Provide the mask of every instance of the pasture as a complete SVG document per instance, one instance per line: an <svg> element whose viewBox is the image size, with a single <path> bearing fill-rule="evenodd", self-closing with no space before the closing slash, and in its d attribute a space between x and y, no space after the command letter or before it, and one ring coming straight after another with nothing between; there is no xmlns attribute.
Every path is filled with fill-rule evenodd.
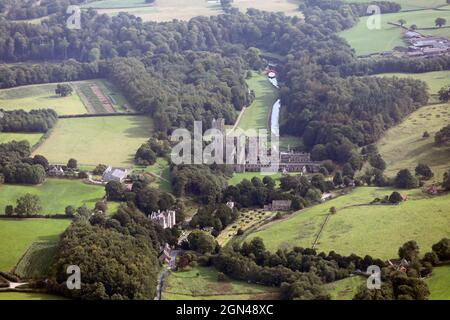
<svg viewBox="0 0 450 320"><path fill-rule="evenodd" d="M54 129L51 135L34 153L43 155L52 163L67 163L69 158L74 158L78 160L78 164L82 166L94 166L101 163L118 167L132 167L134 162L134 157L136 150L152 135L153 124L150 118L142 116L111 116L107 117L76 118L64 119L60 119Z"/></svg>
<svg viewBox="0 0 450 320"><path fill-rule="evenodd" d="M86 204L90 209L94 208L96 202L100 200L105 196L104 186L90 185L86 184L79 180L48 179L44 184L36 186L18 185L10 185L6 184L0 185L0 214L4 214L5 205L16 205L16 199L28 193L39 196L42 208L42 214L64 214L65 207L70 205L77 207Z"/></svg>
<svg viewBox="0 0 450 320"><path fill-rule="evenodd" d="M450 123L450 104L441 104L439 105L431 105L423 107L414 112L401 123L387 131L383 137L377 142L377 146L383 158L386 162L387 166L386 174L393 177L400 169L407 168L413 172L418 163L424 163L430 166L436 176L429 182L441 182L444 172L450 168L450 148L444 146L440 148L434 144L434 136L437 131ZM431 137L423 138L423 132L428 131Z"/></svg>
<svg viewBox="0 0 450 320"><path fill-rule="evenodd" d="M429 94L436 95L441 88L450 86L450 71L435 71L437 72L415 73L391 73L377 74L376 77L389 77L410 78L423 81L427 83L429 88Z"/></svg>
<svg viewBox="0 0 450 320"><path fill-rule="evenodd" d="M39 242L35 242L30 246L17 264L13 272L22 279L31 279L33 278L40 279L48 277L51 275L51 266L53 262L54 257L57 252L58 246L56 242L44 243Z"/></svg>
<svg viewBox="0 0 450 320"><path fill-rule="evenodd" d="M50 84L32 85L0 90L0 108L7 110L14 110L21 109L28 111L35 109L43 109L47 108L55 110L60 115L84 114L88 112L75 90L74 90L73 94L66 97L61 97L55 94L56 83ZM71 85L73 89L75 87Z"/></svg>
<svg viewBox="0 0 450 320"><path fill-rule="evenodd" d="M365 283L366 279L360 276L353 276L346 278L330 283L325 284L324 287L325 291L330 295L332 300L351 300L357 292L360 286Z"/></svg>
<svg viewBox="0 0 450 320"><path fill-rule="evenodd" d="M252 77L246 81L249 87L255 94L255 99L250 106L246 108L237 125L237 128L244 130L255 129L253 130L264 129L268 129L270 113L273 105L277 99L278 95L276 88L270 83L265 75L253 72Z"/></svg>
<svg viewBox="0 0 450 320"><path fill-rule="evenodd" d="M0 292L0 300L65 300L65 298L60 296L53 295L41 293L19 292Z"/></svg>
<svg viewBox="0 0 450 320"><path fill-rule="evenodd" d="M215 268L209 267L195 267L185 271L175 272L171 272L166 280L162 295L162 300L253 300L274 299L278 298L278 290L274 288L232 280L228 278L224 281L218 282L218 272Z"/></svg>
<svg viewBox="0 0 450 320"><path fill-rule="evenodd" d="M258 0L233 0L232 6L236 7L241 11L245 13L247 9L252 8L264 11L273 12L281 12L289 16L294 16L303 17L302 13L299 11L299 7L300 1L296 0L266 0L262 1Z"/></svg>
<svg viewBox="0 0 450 320"><path fill-rule="evenodd" d="M43 135L42 133L18 133L0 132L0 144L5 143L7 143L13 141L20 141L25 140L29 142L31 146L35 145Z"/></svg>
<svg viewBox="0 0 450 320"><path fill-rule="evenodd" d="M390 23L396 23L403 18L406 22L405 26L408 27L414 24L417 25L419 32L425 35L442 36L450 37L450 28L435 28L435 19L439 17L447 18L450 22L450 11L430 10L423 10L419 11L403 12L381 15L381 29L369 30L367 26L368 17L362 17L358 23L352 28L338 34L345 39L358 55L362 55L381 52L385 51L389 51L398 46L406 47L406 43L402 39L402 28L387 24Z"/></svg>
<svg viewBox="0 0 450 320"><path fill-rule="evenodd" d="M0 243L0 271L8 271L12 270L29 247L34 243L38 243L55 244L58 240L61 233L67 228L71 221L70 220L54 219L0 219L0 233L2 236L2 240Z"/></svg>
<svg viewBox="0 0 450 320"><path fill-rule="evenodd" d="M380 198L392 193L393 189L388 188L360 187L350 193L312 207L302 210L283 220L267 224L248 236L246 240L250 240L255 237L261 237L264 241L268 250L273 252L282 247L290 248L294 246L311 247L331 206L337 207L337 213L331 217L325 226L317 244L316 250L327 252L333 250L342 255L348 255L353 253L363 256L367 254L375 258L387 259L397 257L398 248L407 241L413 239L417 241L421 249L422 254L431 249L432 244L447 236L450 228L450 213L448 209L450 195L431 197L424 194L419 189L409 190L400 190L399 192L408 196L408 200L398 205L367 205L376 197Z"/></svg>
<svg viewBox="0 0 450 320"><path fill-rule="evenodd" d="M428 9L446 5L446 0L390 0L393 2L400 4L402 8L402 11L409 10ZM367 3L367 1L365 0L345 0L345 2L354 3Z"/></svg>
<svg viewBox="0 0 450 320"><path fill-rule="evenodd" d="M189 20L194 17L199 16L208 16L217 15L223 13L220 3L215 3L202 0L190 0L188 5L184 0L157 0L152 4L146 4L144 0L133 0L129 1L125 0L107 0L103 1L98 1L90 3L84 6L84 8L94 7L101 14L116 15L120 12L126 12L141 18L144 21L155 21L159 22L172 21L173 19L184 20Z"/></svg>
<svg viewBox="0 0 450 320"><path fill-rule="evenodd" d="M433 272L431 276L424 280L428 286L430 291L430 295L429 300L450 300L450 288L449 284L450 276L450 265L441 266L433 268Z"/></svg>

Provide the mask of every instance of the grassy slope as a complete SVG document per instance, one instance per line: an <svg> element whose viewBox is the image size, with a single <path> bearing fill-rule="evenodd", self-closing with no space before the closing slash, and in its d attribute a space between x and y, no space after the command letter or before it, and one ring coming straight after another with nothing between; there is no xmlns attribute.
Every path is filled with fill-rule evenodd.
<svg viewBox="0 0 450 320"><path fill-rule="evenodd" d="M10 142L14 140L16 141L27 140L30 144L32 146L38 142L42 135L41 133L8 133L0 132L0 144Z"/></svg>
<svg viewBox="0 0 450 320"><path fill-rule="evenodd" d="M450 104L443 105L432 105L424 107L416 111L403 121L402 123L387 131L381 140L377 144L381 154L387 164L387 169L386 174L393 176L399 169L408 168L412 171L419 162L428 164L431 167L435 174L434 180L438 182L442 181L443 173L450 168L450 148L446 147L436 147L434 144L434 134L443 127L450 123ZM424 130L430 133L430 138L422 138Z"/></svg>
<svg viewBox="0 0 450 320"><path fill-rule="evenodd" d="M429 299L432 300L450 300L450 285L449 287L450 279L450 264L445 266L437 267L433 269L432 276L426 279L425 281L428 285L431 293Z"/></svg>
<svg viewBox="0 0 450 320"><path fill-rule="evenodd" d="M0 300L65 300L65 298L59 296L47 294L39 293L17 292L0 292Z"/></svg>
<svg viewBox="0 0 450 320"><path fill-rule="evenodd" d="M441 5L443 5L447 2L444 0L392 0L390 1L398 3L402 6L402 10L410 10L426 8L434 8ZM365 0L345 0L346 2L353 3L366 3L369 1Z"/></svg>
<svg viewBox="0 0 450 320"><path fill-rule="evenodd" d="M274 298L278 297L276 289L260 285L250 284L244 282L231 280L229 279L225 282L217 282L218 272L215 268L196 267L187 271L171 273L167 279L163 294L163 300L232 300L236 299L243 300L255 299Z"/></svg>
<svg viewBox="0 0 450 320"><path fill-rule="evenodd" d="M169 164L167 160L163 158L158 158L155 164L144 169L148 172L158 175L164 178L165 180L155 177L156 179L154 183L156 188L157 188L164 191L170 192L172 191L172 187L170 182L171 180L171 176Z"/></svg>
<svg viewBox="0 0 450 320"><path fill-rule="evenodd" d="M330 294L332 300L351 300L356 293L360 285L361 285L365 282L365 278L358 276L353 276L347 278L330 283L323 285L326 292Z"/></svg>
<svg viewBox="0 0 450 320"><path fill-rule="evenodd" d="M116 116L114 117L78 118L74 119L61 119L58 123L50 137L37 149L35 153L44 155L51 163L66 163L69 158L73 158L77 159L80 165L94 165L102 163L120 167L128 167L132 166L135 153L139 146L147 140L151 135L153 126L150 118L139 116Z"/></svg>
<svg viewBox="0 0 450 320"><path fill-rule="evenodd" d="M341 254L346 255L353 253L363 256L367 254L381 259L396 257L398 249L404 242L412 239L416 240L424 252L430 249L432 244L448 235L450 227L450 213L448 209L450 195L428 198L419 190L400 191L404 194L408 194L409 200L397 206L360 206L345 208L356 204L367 204L375 198L390 194L394 190L385 188L361 187L348 194L304 210L282 221L267 226L261 230L250 235L247 240L257 236L263 238L268 249L274 252L279 246L286 247L299 246L310 247L330 207L335 206L338 211L336 215L331 217L322 234L317 247L318 251L327 252L333 250Z"/></svg>
<svg viewBox="0 0 450 320"><path fill-rule="evenodd" d="M247 80L249 88L255 92L256 97L252 104L246 109L239 122L237 127L244 130L255 129L255 130L262 129L268 129L268 123L269 115L272 106L277 99L277 95L276 88L268 81L266 75L258 74L254 72L251 78Z"/></svg>
<svg viewBox="0 0 450 320"><path fill-rule="evenodd" d="M59 115L82 114L88 113L85 108L78 95L75 93L67 97L58 97L55 93L56 84L44 84L42 85L35 85L25 86L9 89L4 89L0 90L0 108L7 110L23 109L27 111L34 109L45 108L55 109Z"/></svg>
<svg viewBox="0 0 450 320"><path fill-rule="evenodd" d="M0 233L2 236L2 241L0 241L0 271L7 271L11 270L32 243L39 242L53 243L57 241L60 233L64 231L70 223L70 220L42 219L27 219L23 220L11 219L0 219Z"/></svg>
<svg viewBox="0 0 450 320"><path fill-rule="evenodd" d="M58 213L63 214L66 206L70 205L79 206L85 204L91 208L93 208L96 202L102 199L105 193L103 186L88 185L76 180L48 179L44 184L37 186L11 185L0 185L0 214L4 214L4 210L5 206L10 204L15 206L17 198L27 193L38 195L40 199L43 209L42 214L54 214Z"/></svg>
<svg viewBox="0 0 450 320"><path fill-rule="evenodd" d="M381 76L390 77L394 76L402 78L411 78L424 81L428 84L430 90L430 94L434 95L437 94L440 89L444 87L450 86L450 71L438 71L434 72L420 73L415 74L403 73L389 73L379 74L375 76Z"/></svg>
<svg viewBox="0 0 450 320"><path fill-rule="evenodd" d="M44 243L36 242L31 245L27 250L24 256L20 260L16 266L14 273L23 279L35 278L40 279L48 277L51 275L51 266L53 262L54 257L57 252L58 244L53 242L49 243Z"/></svg>
<svg viewBox="0 0 450 320"><path fill-rule="evenodd" d="M351 47L355 49L357 54L367 54L391 50L397 46L406 46L401 37L401 29L397 27L388 24L388 22L396 22L400 19L407 20L406 27L415 24L420 28L435 26L434 22L436 18L443 17L450 21L450 11L424 10L422 11L404 12L382 15L381 19L382 26L380 30L369 30L367 27L367 17L361 18L358 24L352 28L341 32L340 35L347 40ZM444 28L432 30L419 30L422 34L430 35L450 36L450 28Z"/></svg>

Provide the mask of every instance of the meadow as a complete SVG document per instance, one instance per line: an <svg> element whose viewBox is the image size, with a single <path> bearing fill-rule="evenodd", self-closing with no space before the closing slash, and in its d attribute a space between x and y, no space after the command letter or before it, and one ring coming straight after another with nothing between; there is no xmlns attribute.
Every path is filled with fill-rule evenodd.
<svg viewBox="0 0 450 320"><path fill-rule="evenodd" d="M253 72L251 78L246 81L249 87L255 94L255 99L250 106L246 108L236 127L244 130L252 129L256 130L261 129L268 129L270 113L273 105L277 99L278 95L276 88L270 83L265 75Z"/></svg>
<svg viewBox="0 0 450 320"><path fill-rule="evenodd" d="M25 86L9 89L4 89L0 90L0 108L7 110L14 110L21 109L28 111L35 109L42 109L46 108L53 109L60 115L86 114L87 110L75 90L74 90L73 94L66 97L61 97L55 94L56 83L51 84L33 85Z"/></svg>
<svg viewBox="0 0 450 320"><path fill-rule="evenodd" d="M93 209L96 202L100 200L105 196L104 186L88 185L79 180L48 179L44 184L36 186L16 185L8 185L6 184L0 185L0 214L4 214L5 205L16 205L16 199L28 193L36 195L40 198L42 209L42 214L64 214L66 206L71 205L78 207L84 204Z"/></svg>
<svg viewBox="0 0 450 320"><path fill-rule="evenodd" d="M450 71L434 71L436 72L416 73L388 73L378 74L374 76L381 77L389 77L410 78L423 81L427 83L429 88L429 93L432 95L436 95L441 88L450 86Z"/></svg>
<svg viewBox="0 0 450 320"><path fill-rule="evenodd" d="M289 16L294 16L303 17L302 13L299 10L299 1L295 0L266 0L262 1L258 0L234 0L231 6L237 7L241 11L245 13L249 8L253 8L264 11L273 12L282 12Z"/></svg>
<svg viewBox="0 0 450 320"><path fill-rule="evenodd" d="M64 119L60 119L54 129L51 135L34 153L43 155L52 163L66 164L69 158L74 158L78 160L78 164L83 166L94 166L100 163L125 168L133 166L135 151L152 135L153 124L150 118L142 116L111 116L107 117L76 118Z"/></svg>
<svg viewBox="0 0 450 320"><path fill-rule="evenodd" d="M352 276L347 278L346 278L330 283L324 284L324 290L330 295L332 300L351 300L357 292L359 287L366 282L366 278L359 276Z"/></svg>
<svg viewBox="0 0 450 320"><path fill-rule="evenodd" d="M425 280L428 286L431 293L429 299L432 300L450 300L450 288L449 284L450 274L450 265L441 266L433 268L433 274Z"/></svg>
<svg viewBox="0 0 450 320"><path fill-rule="evenodd" d="M20 141L25 140L29 142L31 146L35 145L39 140L42 136L42 133L12 133L0 132L0 144L5 143L7 143L13 141Z"/></svg>
<svg viewBox="0 0 450 320"><path fill-rule="evenodd" d="M312 207L300 211L283 220L269 223L248 236L246 240L250 240L255 237L261 237L270 251L274 252L280 247L292 248L294 246L311 247L314 240L331 206L337 207L337 214L332 216L324 228L317 245L316 250L327 252L333 250L342 255L348 255L353 253L363 256L367 254L375 258L387 259L397 257L398 248L408 240L416 240L421 248L422 255L431 249L432 244L447 236L450 228L450 213L448 209L450 194L436 197L431 197L422 193L420 189L408 190L400 190L399 192L408 196L408 200L398 205L367 205L376 197L380 198L392 193L393 188L360 187L350 193Z"/></svg>
<svg viewBox="0 0 450 320"><path fill-rule="evenodd" d="M446 0L391 0L391 1L399 4L402 6L402 10L413 10L422 9L435 8L440 6L444 6L446 4ZM367 1L365 0L346 0L346 2L353 3L367 3Z"/></svg>
<svg viewBox="0 0 450 320"><path fill-rule="evenodd" d="M2 236L2 240L0 243L0 271L9 271L13 269L22 256L31 245L38 242L41 243L53 244L57 242L61 233L67 228L71 221L70 220L54 219L0 219L0 233Z"/></svg>
<svg viewBox="0 0 450 320"><path fill-rule="evenodd" d="M389 25L388 22L397 23L399 19L404 19L406 22L405 26L408 27L415 24L419 27L418 31L424 35L443 36L450 37L450 28L445 28L421 30L423 28L435 28L435 19L439 17L447 18L447 21L450 21L450 11L430 10L423 10L419 11L403 12L381 15L381 29L369 30L367 26L368 17L362 17L358 23L352 28L338 34L345 39L358 55L362 55L392 50L397 46L401 46L406 47L406 43L402 39L402 29L396 26Z"/></svg>
<svg viewBox="0 0 450 320"><path fill-rule="evenodd" d="M126 12L141 18L144 21L155 21L159 22L170 21L174 19L183 20L189 20L194 17L199 16L206 16L217 15L223 13L220 3L209 3L204 0L190 0L188 6L184 0L157 0L151 5L145 4L145 0L133 0L129 1L123 0L106 0L104 1L96 1L84 6L84 8L95 7L100 14L116 15L120 12Z"/></svg>
<svg viewBox="0 0 450 320"><path fill-rule="evenodd" d="M393 177L400 169L407 168L413 171L418 163L424 163L430 166L436 176L428 183L438 182L442 182L443 175L450 167L449 161L450 157L450 148L444 146L440 148L434 144L434 136L437 131L450 123L450 104L442 104L438 105L431 105L423 107L413 113L398 125L387 131L381 139L377 142L377 146L383 158L386 162L387 166L386 174ZM431 137L424 138L423 133L427 130Z"/></svg>
<svg viewBox="0 0 450 320"><path fill-rule="evenodd" d="M0 292L0 300L65 300L65 298L59 296L41 293L18 292L17 292Z"/></svg>
<svg viewBox="0 0 450 320"><path fill-rule="evenodd" d="M209 267L193 267L186 271L176 272L171 272L166 281L162 296L162 300L249 300L276 299L278 295L277 289L269 287L232 280L228 278L224 281L217 281L218 277L218 272L215 268Z"/></svg>

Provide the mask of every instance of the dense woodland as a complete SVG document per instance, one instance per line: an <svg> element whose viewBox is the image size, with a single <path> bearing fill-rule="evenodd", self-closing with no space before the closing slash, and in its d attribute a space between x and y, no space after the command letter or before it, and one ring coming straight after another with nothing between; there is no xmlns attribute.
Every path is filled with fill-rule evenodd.
<svg viewBox="0 0 450 320"><path fill-rule="evenodd" d="M55 125L58 119L58 117L55 111L51 109L44 109L32 110L28 112L21 110L11 111L7 111L0 109L0 111L3 115L0 119L0 132L38 132L45 133Z"/></svg>

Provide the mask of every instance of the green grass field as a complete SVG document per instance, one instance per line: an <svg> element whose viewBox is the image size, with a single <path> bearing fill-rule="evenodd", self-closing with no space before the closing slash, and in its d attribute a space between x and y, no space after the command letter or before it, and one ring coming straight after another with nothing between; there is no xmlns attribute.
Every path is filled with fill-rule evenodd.
<svg viewBox="0 0 450 320"><path fill-rule="evenodd" d="M140 116L112 116L108 117L78 118L64 119L60 119L49 138L34 153L43 155L52 163L67 163L69 158L73 158L77 159L79 165L95 165L102 163L119 167L132 167L136 150L151 136L153 126L151 118Z"/></svg>
<svg viewBox="0 0 450 320"><path fill-rule="evenodd" d="M39 293L17 292L0 292L0 300L65 300L65 298L59 296L47 294Z"/></svg>
<svg viewBox="0 0 450 320"><path fill-rule="evenodd" d="M55 243L58 239L60 234L67 228L71 221L70 220L52 219L25 219L21 220L15 219L0 219L0 233L2 236L2 241L0 241L0 271L9 271L14 268L14 267L30 245L37 242L50 243Z"/></svg>
<svg viewBox="0 0 450 320"><path fill-rule="evenodd" d="M87 113L86 109L76 92L69 96L65 97L60 97L55 94L56 83L48 84L24 86L10 89L4 89L0 90L0 108L7 110L14 110L21 109L28 111L35 109L39 109L48 108L53 109L60 115L83 114Z"/></svg>
<svg viewBox="0 0 450 320"><path fill-rule="evenodd" d="M330 294L332 300L352 300L358 289L366 280L365 277L357 276L350 277L326 284L324 286L325 291Z"/></svg>
<svg viewBox="0 0 450 320"><path fill-rule="evenodd" d="M282 12L289 16L294 16L303 17L302 13L299 10L299 0L266 0L262 1L258 0L233 0L232 6L236 7L241 11L245 13L248 8L253 8L264 11L273 12Z"/></svg>
<svg viewBox="0 0 450 320"><path fill-rule="evenodd" d="M450 104L444 104L442 105L432 105L421 108L413 113L400 124L389 130L385 134L377 143L380 152L387 165L386 175L394 176L400 169L407 168L413 171L419 162L427 164L431 167L436 176L429 182L441 182L444 172L450 168L450 148L446 147L437 147L434 143L434 136L437 131L450 123ZM422 138L424 131L429 131L430 138Z"/></svg>
<svg viewBox="0 0 450 320"><path fill-rule="evenodd" d="M229 279L223 282L218 282L218 272L215 268L195 267L187 271L179 272L172 272L167 278L162 296L162 300L248 300L253 299L257 300L268 299L275 299L279 296L277 290L274 288L237 281Z"/></svg>
<svg viewBox="0 0 450 320"><path fill-rule="evenodd" d="M435 71L437 72L417 73L413 74L405 73L390 73L378 74L375 76L382 77L393 77L393 76L401 78L411 78L417 80L421 80L427 83L429 87L429 91L431 95L436 95L441 88L450 86L450 71Z"/></svg>
<svg viewBox="0 0 450 320"><path fill-rule="evenodd" d="M29 247L24 255L17 264L15 268L14 273L22 279L29 279L33 278L38 279L42 279L51 276L51 266L53 262L54 257L57 252L58 245L54 242L46 243L35 242Z"/></svg>
<svg viewBox="0 0 450 320"><path fill-rule="evenodd" d="M42 134L40 133L10 133L0 132L0 144L5 143L7 143L13 141L18 141L25 140L29 142L31 146L32 146L37 143L42 136Z"/></svg>
<svg viewBox="0 0 450 320"><path fill-rule="evenodd" d="M446 4L446 0L390 0L393 2L398 3L402 6L402 10L413 10L427 8L434 8ZM345 2L354 3L367 3L367 1L365 0L345 0Z"/></svg>
<svg viewBox="0 0 450 320"><path fill-rule="evenodd" d="M445 266L437 267L433 269L432 276L426 279L425 281L427 284L431 293L429 299L432 300L450 300L450 264Z"/></svg>
<svg viewBox="0 0 450 320"><path fill-rule="evenodd" d="M397 23L399 19L404 19L407 27L415 23L419 29L418 31L425 35L442 36L450 37L450 28L444 28L428 30L419 30L422 28L430 28L435 26L434 22L436 18L441 17L446 18L450 22L450 11L426 10L421 11L405 12L386 14L382 15L381 20L381 29L377 30L369 30L367 26L368 17L362 17L357 25L350 29L339 33L359 55L369 54L374 53L392 50L395 46L407 46L402 39L402 29L388 24L388 22Z"/></svg>
<svg viewBox="0 0 450 320"><path fill-rule="evenodd" d="M156 188L167 192L171 192L172 191L171 178L169 163L166 159L162 158L158 158L155 164L146 168L145 171L152 173L160 177L155 177L155 182L153 183Z"/></svg>
<svg viewBox="0 0 450 320"><path fill-rule="evenodd" d="M96 202L102 199L105 194L104 187L100 186L85 184L78 180L48 179L44 184L37 186L11 185L0 185L0 214L4 214L5 205L16 205L16 199L28 193L39 196L43 209L41 214L64 214L65 206L72 205L77 207L84 204L93 209Z"/></svg>
<svg viewBox="0 0 450 320"><path fill-rule="evenodd" d="M420 189L399 191L408 195L408 200L396 206L383 205L365 206L376 197L381 197L389 194L394 190L387 188L361 187L348 194L301 211L284 220L266 225L256 232L250 234L247 240L256 237L261 237L269 250L275 251L280 247L290 248L294 246L311 247L313 242L331 206L336 206L337 214L332 216L322 232L316 250L327 252L333 250L345 256L353 253L363 256L368 254L375 258L387 259L397 257L398 248L408 240L416 240L421 248L422 254L430 250L432 244L447 236L450 229L450 213L448 209L450 201L450 195L431 197L423 194Z"/></svg>
<svg viewBox="0 0 450 320"><path fill-rule="evenodd" d="M255 129L255 130L262 129L268 129L270 112L273 105L277 99L278 95L276 88L270 83L265 75L254 73L251 78L247 80L249 88L254 91L256 97L252 104L245 110L237 126L239 128L244 130Z"/></svg>
<svg viewBox="0 0 450 320"><path fill-rule="evenodd" d="M173 19L184 20L189 20L194 17L199 16L210 16L224 13L220 4L210 3L204 0L190 0L188 4L183 0L157 0L151 5L145 4L145 0L133 0L129 1L125 0L106 0L93 2L83 7L97 7L100 14L116 15L120 12L126 12L141 18L145 21L159 21L157 22L172 21Z"/></svg>

